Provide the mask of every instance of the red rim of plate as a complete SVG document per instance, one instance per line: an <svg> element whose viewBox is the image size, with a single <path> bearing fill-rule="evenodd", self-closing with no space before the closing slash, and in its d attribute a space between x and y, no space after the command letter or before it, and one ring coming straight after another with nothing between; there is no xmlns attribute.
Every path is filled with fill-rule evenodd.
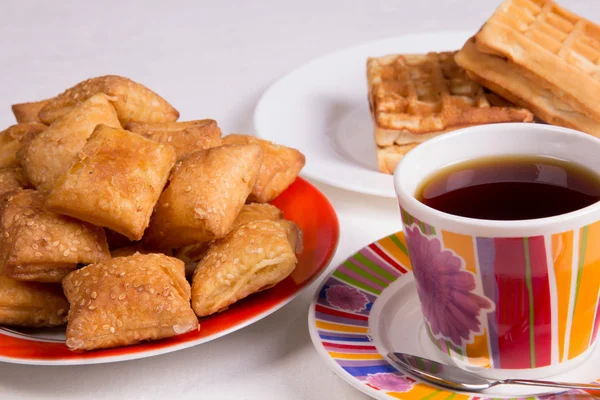
<svg viewBox="0 0 600 400"><path fill-rule="evenodd" d="M304 234L304 247L295 270L290 276L269 290L252 295L240 301L221 313L200 320L201 327L200 331L177 336L171 338L125 347L78 353L69 351L64 342L37 338L33 334L23 333L12 329L0 327L0 361L24 364L49 365L70 365L103 363L138 359L171 352L198 345L218 338L245 327L275 312L294 298L323 272L333 257L339 240L339 225L335 210L324 194L304 179L298 178L285 192L271 203L283 211L285 218L296 222Z"/></svg>

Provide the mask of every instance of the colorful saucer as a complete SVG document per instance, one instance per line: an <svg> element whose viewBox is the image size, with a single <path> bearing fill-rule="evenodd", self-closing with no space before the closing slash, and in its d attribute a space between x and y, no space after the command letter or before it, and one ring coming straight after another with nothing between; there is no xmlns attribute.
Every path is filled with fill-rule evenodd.
<svg viewBox="0 0 600 400"><path fill-rule="evenodd" d="M333 208L325 196L315 186L300 178L272 203L282 210L286 218L297 223L304 232L304 249L300 255L297 267L290 276L272 288L248 297L231 306L226 311L201 319L201 330L159 341L147 342L132 346L79 353L69 351L64 342L64 327L50 330L18 330L0 326L0 362L41 365L66 365L103 363L143 358L175 351L210 341L240 329L257 321L274 312L289 302L324 271L334 254L339 239L339 227L337 217Z"/></svg>
<svg viewBox="0 0 600 400"><path fill-rule="evenodd" d="M340 265L325 279L316 292L309 310L309 332L317 352L330 368L346 381L361 391L377 399L434 400L473 400L504 397L530 400L564 398L575 398L579 400L599 398L587 392L579 391L551 393L546 389L511 386L502 386L489 390L482 394L463 394L441 389L416 381L399 371L388 362L386 355L390 350L411 353L443 362L437 349L430 342L425 331L403 233L399 232L384 238L363 248ZM547 379L577 382L600 380L600 345L582 364L566 373Z"/></svg>

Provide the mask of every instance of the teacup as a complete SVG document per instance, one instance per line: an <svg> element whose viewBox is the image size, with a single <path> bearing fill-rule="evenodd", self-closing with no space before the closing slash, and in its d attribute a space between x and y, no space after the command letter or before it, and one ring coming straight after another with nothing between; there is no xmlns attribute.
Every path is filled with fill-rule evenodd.
<svg viewBox="0 0 600 400"><path fill-rule="evenodd" d="M408 250L416 282L427 333L434 344L454 364L492 378L516 377L527 378L541 378L560 373L581 363L591 352L597 340L600 323L599 295L600 287L600 202L573 212L546 218L516 221L498 221L467 218L444 213L424 205L414 196L420 184L439 169L458 162L485 157L507 155L542 155L573 161L600 175L600 140L589 135L563 128L539 124L495 124L468 128L446 134L421 144L406 155L397 166L394 178Z"/></svg>

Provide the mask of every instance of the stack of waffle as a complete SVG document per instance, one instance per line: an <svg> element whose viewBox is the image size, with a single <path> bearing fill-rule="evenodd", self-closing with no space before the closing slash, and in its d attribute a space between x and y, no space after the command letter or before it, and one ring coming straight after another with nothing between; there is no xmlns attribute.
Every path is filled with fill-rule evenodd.
<svg viewBox="0 0 600 400"><path fill-rule="evenodd" d="M382 172L392 173L402 156L423 141L455 129L475 125L504 122L533 122L533 114L547 123L571 127L600 137L600 27L561 8L550 0L506 0L473 38L469 40L459 52L430 53L425 55L393 55L369 59L367 63L370 108L374 126L378 165Z"/></svg>
<svg viewBox="0 0 600 400"><path fill-rule="evenodd" d="M600 27L560 7L551 0L508 0L501 5L478 33L467 42L456 58L457 63L466 70L471 78L519 105L529 108L540 118L548 123L569 127L600 137L600 31Z"/></svg>
<svg viewBox="0 0 600 400"><path fill-rule="evenodd" d="M533 117L529 111L513 107L492 94L484 90L482 86L468 77L464 70L458 67L454 60L455 53L445 52L422 55L395 55L369 59L367 65L370 108L373 117L379 169L383 172L391 173L402 156L421 142L449 131L464 127L487 123L532 121Z"/></svg>

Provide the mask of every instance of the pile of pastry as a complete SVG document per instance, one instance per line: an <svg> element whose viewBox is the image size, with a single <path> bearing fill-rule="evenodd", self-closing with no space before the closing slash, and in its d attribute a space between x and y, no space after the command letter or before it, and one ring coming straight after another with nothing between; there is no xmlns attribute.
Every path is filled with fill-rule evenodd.
<svg viewBox="0 0 600 400"><path fill-rule="evenodd" d="M550 0L505 0L486 23L459 51L413 55L393 55L368 59L367 64L370 109L373 122L379 169L391 174L402 157L418 144L449 131L469 126L503 122L533 122L535 117L544 122L571 128L600 137L600 27L589 21L566 10Z"/></svg>
<svg viewBox="0 0 600 400"><path fill-rule="evenodd" d="M272 287L292 273L302 246L301 230L293 222L284 220L281 211L268 203L291 185L304 165L304 156L299 151L245 135L223 136L215 120L177 122L180 114L166 100L142 85L120 76L103 76L82 82L51 99L12 106L18 123L0 133L0 324L33 327L66 325L66 344L74 351L120 346L182 334L199 329L198 319L221 311L250 294Z"/></svg>

